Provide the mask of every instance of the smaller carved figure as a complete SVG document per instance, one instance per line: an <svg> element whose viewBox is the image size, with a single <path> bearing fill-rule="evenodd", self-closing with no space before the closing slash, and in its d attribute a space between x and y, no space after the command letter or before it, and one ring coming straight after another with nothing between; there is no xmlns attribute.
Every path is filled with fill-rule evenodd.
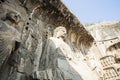
<svg viewBox="0 0 120 80"><path fill-rule="evenodd" d="M16 25L20 22L21 18L19 13L15 12L10 11L12 12L10 12L5 15L7 16L2 19L4 21L9 21L13 24L17 24Z"/></svg>
<svg viewBox="0 0 120 80"><path fill-rule="evenodd" d="M92 71L96 73L100 78L103 78L103 72L101 64L99 63L94 54L90 54L86 56L88 57L86 58L90 59L88 60L88 64Z"/></svg>
<svg viewBox="0 0 120 80"><path fill-rule="evenodd" d="M12 12L11 12L7 14L5 19L3 20L5 21L0 20L0 69L1 67L8 59L11 53L17 49L18 48L18 44L20 41L20 34L16 28L15 30L15 27L8 24L10 23L14 25L15 24L19 22L18 17L17 15L16 17L16 13Z"/></svg>
<svg viewBox="0 0 120 80"><path fill-rule="evenodd" d="M86 58L90 59L88 61L89 65L93 71L95 68L96 70L97 64L94 54L90 54L86 56L88 57Z"/></svg>

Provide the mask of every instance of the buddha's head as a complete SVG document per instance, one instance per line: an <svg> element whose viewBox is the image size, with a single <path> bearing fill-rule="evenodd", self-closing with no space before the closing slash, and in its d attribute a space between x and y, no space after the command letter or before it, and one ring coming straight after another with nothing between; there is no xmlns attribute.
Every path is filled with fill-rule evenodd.
<svg viewBox="0 0 120 80"><path fill-rule="evenodd" d="M65 27L61 26L57 27L54 31L53 37L60 38L62 38L64 40L67 32Z"/></svg>

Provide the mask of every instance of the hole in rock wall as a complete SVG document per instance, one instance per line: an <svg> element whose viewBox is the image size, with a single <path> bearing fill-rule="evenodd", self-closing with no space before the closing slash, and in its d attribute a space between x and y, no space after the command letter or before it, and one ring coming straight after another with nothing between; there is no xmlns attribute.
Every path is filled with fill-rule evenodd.
<svg viewBox="0 0 120 80"><path fill-rule="evenodd" d="M20 46L20 42L15 42L15 50L17 50Z"/></svg>
<svg viewBox="0 0 120 80"><path fill-rule="evenodd" d="M31 18L28 19L31 20Z"/></svg>
<svg viewBox="0 0 120 80"><path fill-rule="evenodd" d="M25 29L28 30L28 26L26 26Z"/></svg>
<svg viewBox="0 0 120 80"><path fill-rule="evenodd" d="M29 22L27 22L27 25L29 25Z"/></svg>

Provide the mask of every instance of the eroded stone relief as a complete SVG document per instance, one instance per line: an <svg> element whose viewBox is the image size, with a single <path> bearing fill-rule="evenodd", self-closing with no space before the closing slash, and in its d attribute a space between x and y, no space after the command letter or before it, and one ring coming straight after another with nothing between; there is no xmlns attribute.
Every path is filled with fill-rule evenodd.
<svg viewBox="0 0 120 80"><path fill-rule="evenodd" d="M120 68L119 64L120 60L119 55L119 34L115 38L112 33L112 38L106 33L111 31L104 32L102 33L97 30L96 33L98 32L102 34L99 36L92 33L94 38L92 38L90 34L85 30L83 26L77 19L74 15L69 12L69 11L59 0L54 2L53 0L48 0L48 2L43 0L9 0L11 1L5 0L0 0L0 80L101 80L120 79L119 74L120 76ZM90 44L95 40L96 40L94 45L92 45L92 50ZM104 38L107 40L97 40L97 38L101 39L103 39ZM118 33L119 31L116 27L113 31L117 30ZM105 38L107 38L111 39L112 40L108 40ZM102 35L105 36L101 38ZM59 25L64 25L62 26ZM109 29L104 29L107 30Z"/></svg>
<svg viewBox="0 0 120 80"><path fill-rule="evenodd" d="M91 26L90 32L92 32L91 34L95 37L96 41L96 46L100 52L100 53L97 52L94 54L98 53L96 54L100 54L99 59L100 62L102 66L103 72L103 76L104 80L119 80L120 78L119 72L120 74L119 67L120 69L119 54L119 31L118 31L120 27L119 26L119 21L114 21L116 22L113 22L99 23ZM93 28L96 28L99 34L100 32L102 35L97 34L99 35L95 36L97 33L94 34L93 32L96 30ZM118 60L117 58L118 56Z"/></svg>

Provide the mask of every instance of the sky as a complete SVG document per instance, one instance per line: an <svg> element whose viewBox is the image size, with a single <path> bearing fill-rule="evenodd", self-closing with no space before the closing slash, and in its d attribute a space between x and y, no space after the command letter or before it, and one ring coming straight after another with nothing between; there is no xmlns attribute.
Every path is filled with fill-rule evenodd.
<svg viewBox="0 0 120 80"><path fill-rule="evenodd" d="M119 20L120 22L120 0L62 0L62 1L69 9L76 17L78 17L79 20L83 23L93 23L107 21L115 21Z"/></svg>

